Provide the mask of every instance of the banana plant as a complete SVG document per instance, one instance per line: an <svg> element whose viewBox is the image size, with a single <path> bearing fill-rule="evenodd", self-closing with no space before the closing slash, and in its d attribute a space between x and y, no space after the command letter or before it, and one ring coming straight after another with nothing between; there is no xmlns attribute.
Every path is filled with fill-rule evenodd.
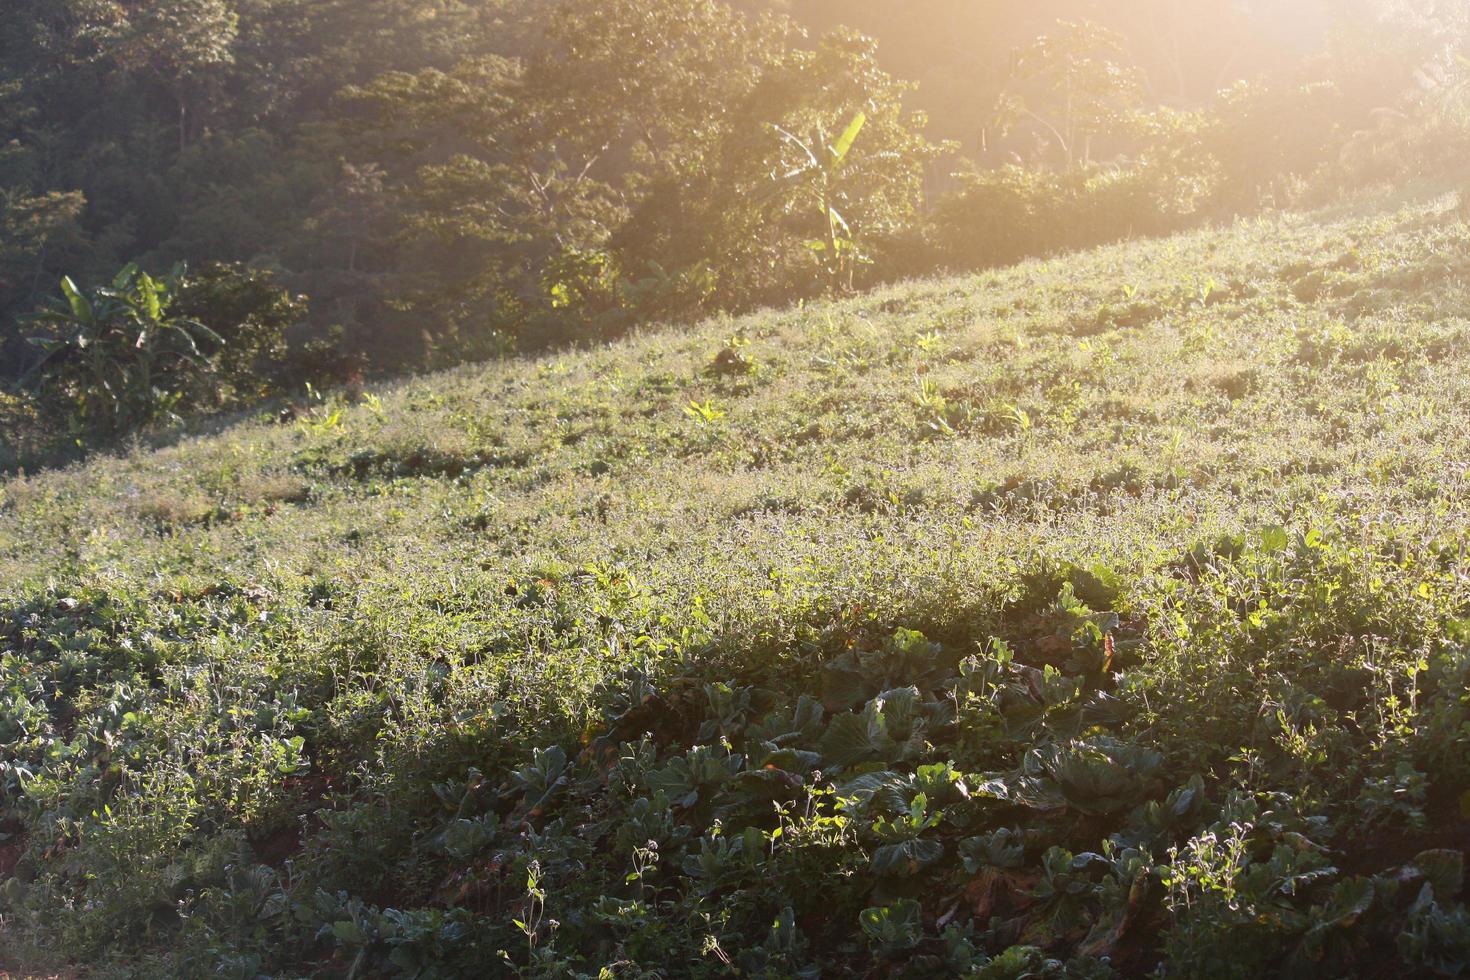
<svg viewBox="0 0 1470 980"><path fill-rule="evenodd" d="M824 236L808 240L805 246L820 256L832 290L851 289L855 268L861 257L852 228L837 207L840 196L838 182L853 146L867 121L866 112L856 112L840 135L830 143L821 128L805 139L777 125L772 126L795 162L776 178L775 192L795 188L799 202L817 209L823 224Z"/></svg>
<svg viewBox="0 0 1470 980"><path fill-rule="evenodd" d="M176 412L181 403L197 391L212 367L204 346L223 347L224 339L201 323L170 313L184 271L182 266L157 279L130 263L107 286L84 292L69 275L60 281L61 298L23 320L42 327L46 333L30 338L42 355L27 379L65 402L75 429L109 434L122 432Z"/></svg>
<svg viewBox="0 0 1470 980"><path fill-rule="evenodd" d="M1463 122L1470 114L1470 59L1465 52L1450 52L1443 62L1421 73L1426 90L1425 97L1432 119L1442 125L1452 125Z"/></svg>

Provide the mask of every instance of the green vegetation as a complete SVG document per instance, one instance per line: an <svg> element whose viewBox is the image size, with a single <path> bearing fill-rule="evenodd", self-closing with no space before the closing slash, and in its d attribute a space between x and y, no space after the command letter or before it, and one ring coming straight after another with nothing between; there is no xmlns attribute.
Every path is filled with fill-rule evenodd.
<svg viewBox="0 0 1470 980"><path fill-rule="evenodd" d="M197 270L219 262L267 275L307 303L295 311L299 335L380 376L610 338L649 321L691 321L947 271L968 271L1306 202L1320 204L1342 189L1451 167L1465 155L1467 17L1458 7L1417 14L1390 0L1343 4L1316 16L1312 0L1281 0L1264 13L1227 0L1139 0L1113 8L1072 0L1032 12L987 0L860 4L698 0L12 0L0 42L0 382L12 382L34 364L14 319L50 302L63 275L90 291L132 264L157 278L180 261ZM352 370L304 376L319 358L290 358L293 370L261 370L264 389L321 388ZM8 455L46 463L48 454L17 450L29 434L5 437ZM1275 36L1291 18L1303 19L1290 45Z"/></svg>
<svg viewBox="0 0 1470 980"><path fill-rule="evenodd" d="M0 955L38 969L57 961L141 976L956 976L988 977L1463 975L1470 966L1463 858L1470 808L1470 576L1465 517L1470 325L1464 314L1470 227L1454 196L1407 192L1332 212L1244 220L1230 227L635 336L595 349L505 361L327 397L209 434L0 483Z"/></svg>
<svg viewBox="0 0 1470 980"><path fill-rule="evenodd" d="M61 280L61 297L21 321L39 353L16 396L0 396L0 417L9 431L0 446L0 465L11 469L33 459L58 463L128 434L180 423L199 413L252 405L317 381L345 382L359 370L353 359L324 338L289 345L286 334L304 312L306 302L281 288L270 274L236 265L213 264L192 275L181 265L158 279L130 264L106 286L83 290L67 276Z"/></svg>
<svg viewBox="0 0 1470 980"><path fill-rule="evenodd" d="M1470 12L1447 4L1069 0L1036 12L989 0L853 4L809 0L11 0L0 33L0 970L150 977L1032 977L1470 976L1464 858L1470 831L1470 533L1466 518L1470 233Z"/></svg>
<svg viewBox="0 0 1470 980"><path fill-rule="evenodd" d="M180 420L185 412L256 400L275 389L271 379L287 376L285 332L300 313L301 304L257 272L218 266L187 279L181 266L158 280L130 264L117 274L110 286L84 292L68 277L62 279L62 300L25 319L37 333L29 339L42 351L31 372L42 410L68 425L70 435L112 435L138 429L165 415Z"/></svg>

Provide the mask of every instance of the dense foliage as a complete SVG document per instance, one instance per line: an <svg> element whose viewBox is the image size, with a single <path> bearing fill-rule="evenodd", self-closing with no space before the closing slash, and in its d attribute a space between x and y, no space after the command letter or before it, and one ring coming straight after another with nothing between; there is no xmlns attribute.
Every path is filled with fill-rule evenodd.
<svg viewBox="0 0 1470 980"><path fill-rule="evenodd" d="M1087 22L1082 4L1018 16L1013 6L926 0L899 25L881 3L845 6L843 17L883 39L882 52L819 2L781 18L781 3L663 0L653 3L377 0L16 0L0 33L0 347L9 377L26 367L25 335L12 321L50 298L60 277L101 286L129 262L155 275L175 264L250 263L312 301L307 316L318 339L338 327L342 342L380 372L606 336L638 323L752 308L943 268L974 268L1291 202L1313 174L1343 185L1429 166L1431 153L1381 154L1371 132L1400 118L1452 161L1460 148L1440 140L1461 72L1464 20L1455 10L1415 15L1389 3L1341 4L1321 23L1297 25L1300 51L1269 36L1310 4L1256 18L1220 0L1122 5ZM831 152L859 113L866 119L841 162ZM924 81L918 93L892 72Z"/></svg>
<svg viewBox="0 0 1470 980"><path fill-rule="evenodd" d="M745 306L813 291L822 263L806 245L821 236L809 189L778 178L793 169L782 134L836 134L860 111L869 123L830 190L854 242L889 232L917 210L920 175L935 153L917 132L923 119L899 106L904 89L877 66L872 41L838 32L810 42L787 20L743 15L714 0L605 4L575 0L523 10L514 3L441 5L430 18L419 0L324 4L287 0L147 0L114 4L47 1L10 10L0 47L0 132L8 142L0 163L6 222L0 262L0 314L21 311L49 293L61 274L102 282L128 260L152 270L178 260L246 262L284 268L290 286L313 297L317 325L340 324L384 366L421 362L425 344L462 360L516 339L537 345L596 335L610 321L685 315L706 305Z"/></svg>
<svg viewBox="0 0 1470 980"><path fill-rule="evenodd" d="M1291 976L1461 976L1470 966L1463 855L1470 810L1470 597L1463 509L1470 395L1462 285L1470 231L1455 196L1402 195L1330 217L1289 216L629 339L591 351L501 362L324 400L212 435L0 484L0 968L80 965L139 976Z"/></svg>
<svg viewBox="0 0 1470 980"><path fill-rule="evenodd" d="M524 65L499 58L466 62L451 72L391 73L343 97L356 111L349 127L365 156L395 161L387 172L394 238L403 244L394 268L403 305L455 360L471 356L484 344L594 338L642 318L688 316L714 297L736 307L799 297L819 286L826 211L813 197L841 206L848 241L865 240L902 226L917 210L921 174L934 153L898 102L902 89L877 67L872 42L846 34L827 37L813 50L791 49L784 40L790 25L750 21L718 3L627 3L567 10L548 33L542 53ZM825 164L808 176L781 134L813 134ZM830 155L828 143L857 112L867 121L840 160Z"/></svg>
<svg viewBox="0 0 1470 980"><path fill-rule="evenodd" d="M189 276L181 266L158 279L129 264L106 286L84 291L68 277L62 278L62 298L23 320L39 353L25 380L26 405L45 417L47 423L22 426L34 432L61 434L72 444L132 432L162 418L178 419L198 411L250 404L283 390L292 377L305 381L298 364L287 362L305 359L314 378L332 377L331 368L342 369L342 358L335 353L312 360L310 343L291 354L285 332L299 319L305 304L275 284L269 275L239 267L216 265Z"/></svg>

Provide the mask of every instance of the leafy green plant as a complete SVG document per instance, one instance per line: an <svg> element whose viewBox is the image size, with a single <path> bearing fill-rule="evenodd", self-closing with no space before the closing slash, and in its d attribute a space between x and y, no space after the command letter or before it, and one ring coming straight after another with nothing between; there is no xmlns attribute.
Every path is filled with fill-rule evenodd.
<svg viewBox="0 0 1470 980"><path fill-rule="evenodd" d="M922 935L919 903L910 899L904 899L892 905L868 908L860 914L859 923L863 933L881 955L895 956L918 945Z"/></svg>
<svg viewBox="0 0 1470 980"><path fill-rule="evenodd" d="M966 872L977 874L986 868L1013 870L1020 867L1024 860L1025 845L1023 832L1009 828L1001 828L988 834L965 839L958 846Z"/></svg>
<svg viewBox="0 0 1470 980"><path fill-rule="evenodd" d="M1370 880L1362 878L1355 878L1340 882L1334 887L1328 901L1310 912L1310 922L1292 955L1295 962L1304 968L1310 969L1310 964L1347 962L1355 944L1355 930L1373 907L1378 893Z"/></svg>
<svg viewBox="0 0 1470 980"><path fill-rule="evenodd" d="M1031 750L1023 763L1017 782L1017 798L1036 806L1065 806L1085 814L1102 815L1128 810L1151 792L1151 780L1164 760L1156 751L1104 737L1075 741L1068 745L1052 744Z"/></svg>
<svg viewBox="0 0 1470 980"><path fill-rule="evenodd" d="M286 331L306 320L309 307L304 297L291 294L269 273L242 265L211 263L190 271L177 283L174 312L185 319L203 325L220 341L208 345L210 376L217 389L212 396L213 404L249 403L271 395L289 392L311 382L319 384L343 379L307 373L314 365L292 358Z"/></svg>
<svg viewBox="0 0 1470 980"><path fill-rule="evenodd" d="M726 416L727 412L721 408L711 399L701 402L692 399L684 406L683 413L702 425L710 425L721 420Z"/></svg>
<svg viewBox="0 0 1470 980"><path fill-rule="evenodd" d="M27 319L45 331L31 339L41 350L41 359L31 370L31 376L53 405L62 406L78 431L110 435L136 428L164 417L175 417L204 397L212 366L208 355L209 343L223 345L223 338L203 324L175 313L174 307L183 273L182 266L158 280L131 264L118 273L110 284L84 293L69 276L61 280L62 298Z"/></svg>
<svg viewBox="0 0 1470 980"><path fill-rule="evenodd" d="M941 824L942 813L936 809L931 812L927 796L922 792L915 795L907 811L891 818L881 817L872 825L872 832L882 842L873 853L871 866L874 874L882 876L912 877L942 858L944 849L942 841L926 839L922 835Z"/></svg>
<svg viewBox="0 0 1470 980"><path fill-rule="evenodd" d="M1440 904L1433 884L1426 883L1420 890L1409 910L1407 923L1396 939L1397 948L1406 961L1429 970L1438 975L1450 977L1461 976L1470 968L1470 914L1463 905Z"/></svg>
<svg viewBox="0 0 1470 980"><path fill-rule="evenodd" d="M1089 853L1074 855L1065 849L1053 846L1041 858L1042 877L1032 893L1039 903L1039 912L1050 933L1057 936L1064 935L1082 922L1100 889L1094 873L1107 868L1107 862L1100 855Z"/></svg>
<svg viewBox="0 0 1470 980"><path fill-rule="evenodd" d="M792 159L783 161L786 168L778 177L778 192L789 193L795 188L798 197L816 209L822 220L824 232L823 237L810 239L805 246L820 255L831 289L851 289L856 264L865 259L854 236L854 230L837 206L842 203L838 186L838 177L854 144L867 122L867 112L857 111L838 136L830 141L826 133L820 128L804 139L776 125L772 125L792 154Z"/></svg>
<svg viewBox="0 0 1470 980"><path fill-rule="evenodd" d="M946 436L953 436L966 424L972 412L968 405L950 401L929 378L920 378L918 391L914 400L920 411L921 425L930 433Z"/></svg>

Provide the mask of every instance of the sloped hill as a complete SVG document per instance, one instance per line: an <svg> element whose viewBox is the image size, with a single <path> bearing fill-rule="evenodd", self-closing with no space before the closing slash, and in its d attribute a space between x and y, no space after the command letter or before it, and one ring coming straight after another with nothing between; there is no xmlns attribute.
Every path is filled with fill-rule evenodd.
<svg viewBox="0 0 1470 980"><path fill-rule="evenodd" d="M145 975L223 971L230 975L815 976L1063 975L1332 976L1470 969L1470 922L1460 896L1470 813L1470 562L1464 505L1470 456L1470 226L1447 197L1332 214L1290 216L635 338L609 347L429 376L159 449L0 483L0 936L29 963L115 964Z"/></svg>

